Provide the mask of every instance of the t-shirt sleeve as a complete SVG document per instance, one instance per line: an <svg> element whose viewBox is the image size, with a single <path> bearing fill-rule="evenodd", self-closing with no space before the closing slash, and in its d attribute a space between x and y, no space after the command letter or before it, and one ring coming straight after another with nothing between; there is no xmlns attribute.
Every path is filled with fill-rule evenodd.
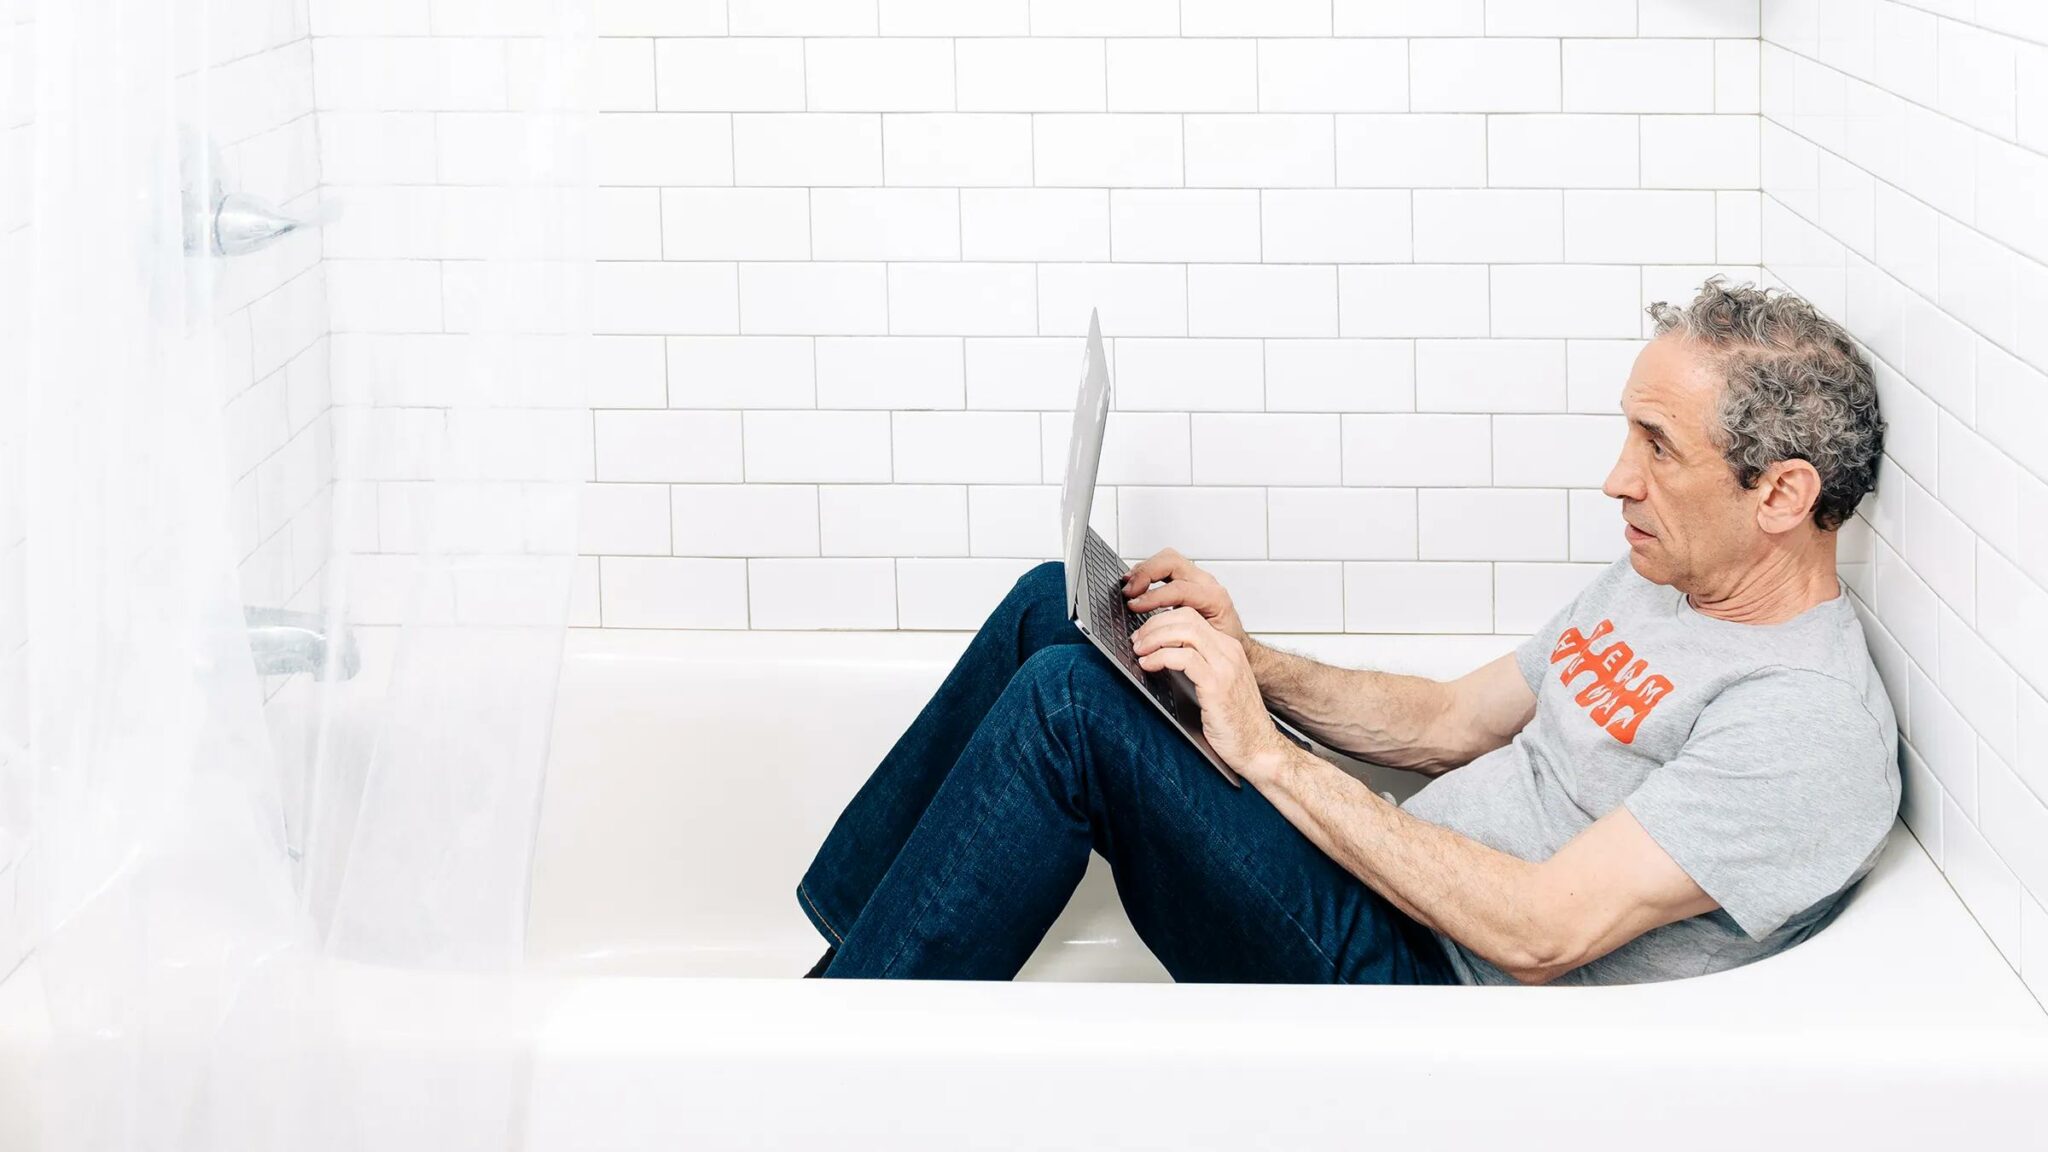
<svg viewBox="0 0 2048 1152"><path fill-rule="evenodd" d="M1847 684L1816 672L1773 668L1747 678L1724 690L1703 710L1679 755L1651 773L1623 802L1654 840L1752 939L1761 941L1787 920L1840 890L1875 858L1896 815L1900 793L1894 752L1881 725Z"/></svg>

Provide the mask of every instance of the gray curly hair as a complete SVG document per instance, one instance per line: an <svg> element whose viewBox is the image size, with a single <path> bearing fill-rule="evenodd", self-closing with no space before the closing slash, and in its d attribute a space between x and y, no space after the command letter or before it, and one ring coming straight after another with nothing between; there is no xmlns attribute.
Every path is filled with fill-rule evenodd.
<svg viewBox="0 0 2048 1152"><path fill-rule="evenodd" d="M1816 526L1832 532L1849 518L1864 495L1874 489L1885 429L1871 367L1845 330L1801 298L1779 289L1760 289L1751 283L1730 284L1714 275L1687 308L1659 301L1648 306L1658 337L1675 331L1710 348L1726 383L1719 400L1715 441L1744 489L1753 488L1769 465L1788 459L1806 459L1820 475L1821 490L1811 514Z"/></svg>

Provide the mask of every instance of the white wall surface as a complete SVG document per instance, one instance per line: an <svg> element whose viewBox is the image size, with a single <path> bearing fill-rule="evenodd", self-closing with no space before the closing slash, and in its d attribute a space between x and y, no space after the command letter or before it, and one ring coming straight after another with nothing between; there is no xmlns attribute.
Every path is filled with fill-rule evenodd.
<svg viewBox="0 0 2048 1152"><path fill-rule="evenodd" d="M33 11L24 0L0 2L0 266L23 271L32 267L32 131L34 112L32 59ZM22 462L21 445L14 431L21 421L19 387L0 387L0 728L20 731L24 704L22 648L26 641L26 622L20 609L25 595L25 525L19 497ZM27 274L0 276L0 380L23 380L28 369L30 288ZM0 845L0 869L12 860L12 853ZM5 942L0 942L0 967L7 966Z"/></svg>
<svg viewBox="0 0 2048 1152"><path fill-rule="evenodd" d="M207 9L213 20L164 18L183 33L173 42L150 41L146 50L88 39L106 24L97 14L72 27L59 17L67 0L0 0L0 762L29 734L31 621L63 613L28 599L27 560L33 547L65 548L29 537L23 493L62 497L65 484L119 483L151 472L28 476L22 429L29 425L29 388L67 381L74 334L192 357L193 366L210 364L227 432L223 466L232 489L230 537L246 603L270 605L289 603L314 581L324 552L325 305L320 295L319 240L303 236L256 256L201 264L180 254L178 234L155 234L156 249L136 252L130 271L156 287L154 312L113 305L37 334L37 274L60 266L98 268L68 244L81 212L63 213L71 182L94 170L56 138L62 126L112 124L110 106L141 117L128 139L176 146L179 132L191 130L214 146L224 187L299 209L317 195L310 50L304 0L252 0L180 8L187 17ZM31 796L1 796L0 859L0 906L13 907L27 843L8 834L35 828ZM126 107L118 94L65 91L68 80L103 81L116 64L136 69L136 93L172 93L172 105L158 119ZM28 948L21 916L0 922L0 979ZM167 146L160 170L153 152L105 171L170 176L176 152ZM181 387L192 379L174 366L162 380L134 380L137 386ZM116 213L103 224L124 237L145 218ZM44 109L41 157L37 138L38 90L60 96ZM129 542L140 559L162 558L140 535ZM38 183L38 163L55 163L58 177ZM70 68L75 53L80 72L38 75L38 67ZM188 287L213 292L209 311L202 295L188 299ZM111 517L86 527L88 532L128 521ZM104 541L96 538L78 546L87 555ZM115 290L109 296L134 303L142 298ZM76 284L56 289L68 301ZM129 41L149 34L130 28Z"/></svg>
<svg viewBox="0 0 2048 1152"><path fill-rule="evenodd" d="M1172 544L1219 573L1255 630L1520 633L1533 627L1621 546L1617 513L1597 491L1620 439L1616 400L1651 299L1683 299L1716 268L1755 277L1759 252L1757 0L1211 2L608 0L600 6L605 103L598 157L602 190L593 468L581 531L596 596L585 622L621 627L972 628L1022 569L1054 554L1058 486L1088 308L1100 307L1117 382L1095 524L1130 558Z"/></svg>
<svg viewBox="0 0 2048 1152"><path fill-rule="evenodd" d="M1621 546L1613 506L1596 491L1620 436L1613 409L1651 299L1680 300L1717 269L1780 280L1845 321L1875 356L1890 430L1880 491L1846 532L1846 568L1902 724L1908 820L1992 938L2039 994L2048 988L2048 149L2048 5L2022 0L1686 0L1128 0L601 0L597 352L586 379L594 411L588 451L578 622L615 627L972 628L1018 571L1053 554L1057 484L1087 308L1101 307L1118 382L1095 524L1132 558L1172 543L1220 574L1256 631L1526 633ZM215 129L234 187L305 209L324 179L351 207L345 225L225 265L220 356L246 599L303 601L330 542L330 329L356 356L449 331L443 258L515 253L519 219L493 200L500 119L534 71L524 35L549 33L544 6L280 0L212 51ZM30 238L28 4L0 5L0 259L21 258ZM17 566L20 524L0 500L0 597ZM0 299L0 335L27 307Z"/></svg>
<svg viewBox="0 0 2048 1152"><path fill-rule="evenodd" d="M2040 996L2048 990L2048 640L2048 278L2048 6L2027 0L1895 3L1878 0L1765 0L1763 22L1762 245L1768 271L1842 319L1874 355L1889 432L1879 492L1859 513L1871 525L1865 562L1850 568L1882 671L1902 725L1907 819L1996 944Z"/></svg>
<svg viewBox="0 0 2048 1152"><path fill-rule="evenodd" d="M399 624L446 612L504 612L528 622L559 618L565 602L551 590L577 571L575 515L583 480L592 474L592 418L583 403L585 378L610 374L589 352L590 235L606 226L586 186L594 111L578 105L579 63L596 55L589 0L508 4L453 0L366 4L347 0L310 0L322 192L342 214L321 232L329 312L336 479L333 548L345 573L348 618L360 624ZM594 560L577 599L578 619L597 618Z"/></svg>
<svg viewBox="0 0 2048 1152"><path fill-rule="evenodd" d="M18 430L24 417L22 388L11 384L27 378L33 230L32 186L33 74L27 66L32 54L33 12L25 0L0 1L0 269L15 269L15 275L0 274L0 743L27 729L26 515L20 497L25 458ZM14 906L27 844L0 827L0 902ZM11 915L0 919L0 978L13 969L27 950L25 932ZM0 804L13 809L17 798L0 795ZM7 757L13 749L0 746L0 757Z"/></svg>
<svg viewBox="0 0 2048 1152"><path fill-rule="evenodd" d="M332 468L327 304L319 234L298 232L259 252L216 260L216 370L223 390L228 471L232 480L230 528L241 569L243 601L254 606L310 606L329 545ZM208 28L193 30L183 101L191 110L180 121L203 122L218 153L225 190L257 197L291 214L310 212L318 201L320 180L307 0L249 0L220 7Z"/></svg>
<svg viewBox="0 0 2048 1152"><path fill-rule="evenodd" d="M303 233L261 253L215 262L212 352L226 421L231 533L247 603L282 606L305 596L319 570L328 537L324 501L331 455L322 416L328 406L326 316L318 236ZM252 0L219 10L210 24L187 23L189 38L178 45L177 126L201 128L216 149L225 190L252 194L292 211L307 210L316 198L319 178L312 94L312 59L305 0ZM0 263L22 272L32 267L34 162L31 127L34 123L36 6L25 0L0 6ZM0 603L20 596L23 525L11 497L20 490L19 461L9 440L7 413L0 412L0 581ZM0 299L0 373L27 373L29 279L0 276L0 287L24 293L22 299ZM8 698L9 663L23 639L0 628L0 698ZM22 613L0 613L0 620L22 621Z"/></svg>

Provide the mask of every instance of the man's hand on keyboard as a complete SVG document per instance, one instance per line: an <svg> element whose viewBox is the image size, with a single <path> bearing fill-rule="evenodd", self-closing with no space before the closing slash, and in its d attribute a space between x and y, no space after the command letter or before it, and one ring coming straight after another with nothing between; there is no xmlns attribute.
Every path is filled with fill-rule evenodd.
<svg viewBox="0 0 2048 1152"><path fill-rule="evenodd" d="M1169 546L1135 566L1126 578L1123 588L1130 611L1140 614L1160 607L1181 606L1193 609L1217 631L1236 640L1241 645L1249 645L1249 640L1228 593L1214 577ZM1155 581L1165 581L1157 587L1147 587Z"/></svg>
<svg viewBox="0 0 2048 1152"><path fill-rule="evenodd" d="M1203 733L1218 756L1241 776L1252 761L1286 742L1268 714L1243 644L1210 624L1199 611L1186 607L1173 607L1146 621L1131 636L1140 666L1149 672L1172 668L1184 672L1195 686L1201 711Z"/></svg>

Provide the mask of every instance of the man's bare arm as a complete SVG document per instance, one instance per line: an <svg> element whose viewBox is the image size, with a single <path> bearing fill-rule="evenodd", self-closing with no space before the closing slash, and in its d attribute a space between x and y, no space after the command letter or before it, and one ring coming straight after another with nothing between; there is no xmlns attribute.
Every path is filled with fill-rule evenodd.
<svg viewBox="0 0 2048 1152"><path fill-rule="evenodd" d="M1215 578L1170 547L1135 565L1123 584L1131 611L1146 612L1178 606L1194 609L1217 630L1242 644L1266 704L1323 744L1357 758L1434 775L1507 743L1534 714L1535 699L1510 657L1504 657L1452 682L1334 667L1251 640L1227 592Z"/></svg>
<svg viewBox="0 0 2048 1152"><path fill-rule="evenodd" d="M1245 650L1267 706L1326 746L1361 760L1437 775L1505 744L1533 717L1536 702L1509 653L1454 681L1332 666L1251 640Z"/></svg>
<svg viewBox="0 0 2048 1152"><path fill-rule="evenodd" d="M1194 611L1178 609L1147 620L1132 636L1142 668L1175 668L1189 675L1200 695L1203 724L1220 756L1323 852L1419 922L1443 933L1524 983L1544 983L1664 924L1712 910L1718 905L1654 840L1624 803L1591 824L1543 862L1527 861L1405 812L1327 760L1280 737L1265 716L1268 709L1243 642L1211 626ZM1468 690L1479 715L1527 714L1534 696L1509 657L1463 679L1489 687ZM1424 734L1439 728L1427 712L1411 722ZM1436 712L1448 715L1463 693Z"/></svg>
<svg viewBox="0 0 2048 1152"><path fill-rule="evenodd" d="M1408 814L1326 760L1284 742L1267 758L1244 767L1246 778L1327 855L1422 924L1446 934L1522 983L1541 984L1603 955L1647 931L1719 907L1648 834L1624 804L1580 832L1545 862L1530 863Z"/></svg>

